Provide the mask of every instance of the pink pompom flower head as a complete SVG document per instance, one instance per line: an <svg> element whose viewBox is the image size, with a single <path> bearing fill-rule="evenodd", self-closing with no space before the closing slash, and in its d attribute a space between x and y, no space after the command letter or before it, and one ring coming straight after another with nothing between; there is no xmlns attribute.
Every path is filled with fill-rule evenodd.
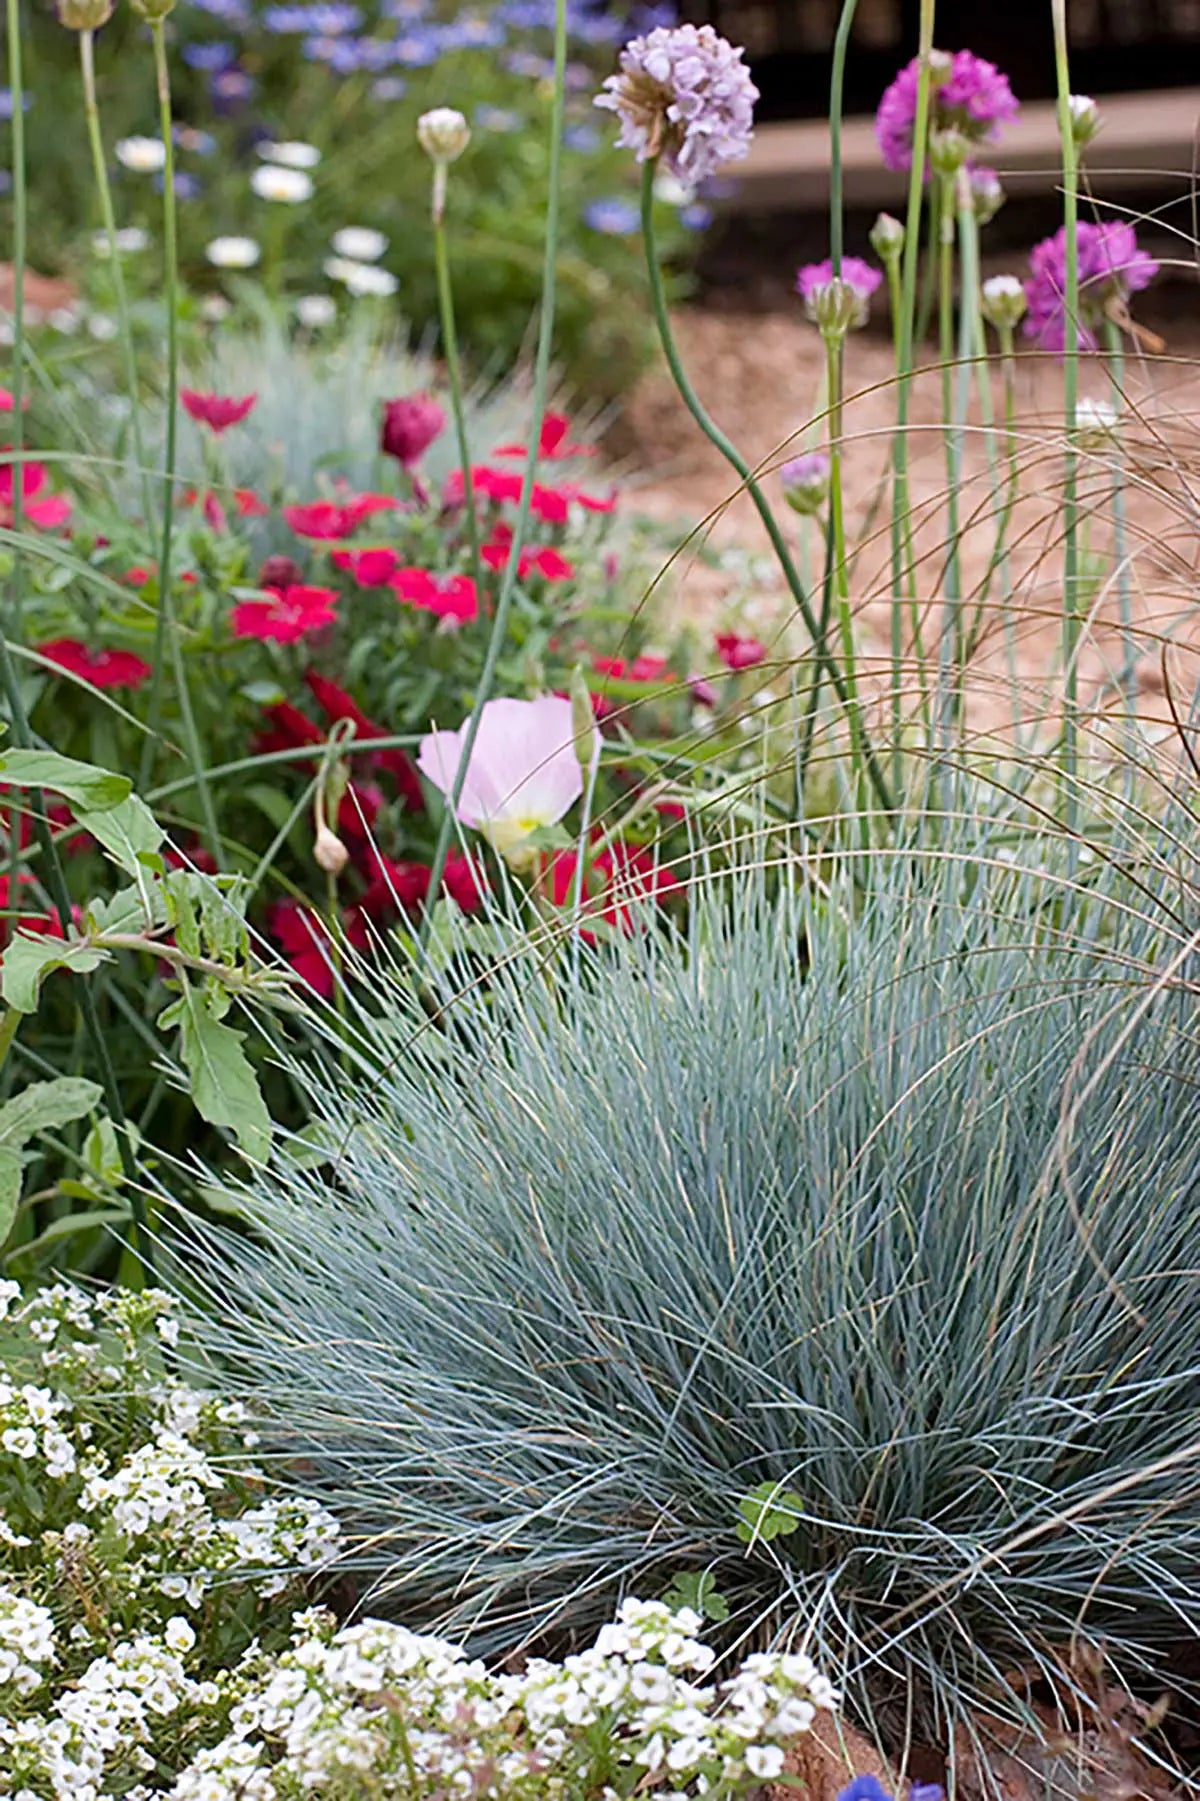
<svg viewBox="0 0 1200 1801"><path fill-rule="evenodd" d="M1081 222L1077 226L1079 289L1078 348L1094 352L1098 347L1097 333L1110 318L1129 328L1128 302L1132 294L1146 288L1158 272L1159 264L1138 247L1134 227L1122 221ZM1043 348L1063 352L1066 344L1067 324L1065 299L1067 239L1065 226L1033 248L1030 259L1031 273L1024 286L1028 307L1023 331Z"/></svg>
<svg viewBox="0 0 1200 1801"><path fill-rule="evenodd" d="M859 257L847 256L842 259L840 277L835 278L831 259L802 266L797 273L796 290L804 301L806 313L825 333L839 336L849 329L860 329L867 323L871 298L881 285L882 273Z"/></svg>
<svg viewBox="0 0 1200 1801"><path fill-rule="evenodd" d="M1007 78L995 65L963 49L951 55L935 52L932 69L929 127L931 133L958 131L974 149L994 140L1001 126L1011 121L1020 109ZM886 167L905 172L911 167L920 75L920 58L914 58L895 78L882 97L876 114L876 135Z"/></svg>
<svg viewBox="0 0 1200 1801"><path fill-rule="evenodd" d="M831 476L831 460L826 452L817 451L802 454L780 466L779 474L786 502L798 515L811 517L819 514L828 498Z"/></svg>
<svg viewBox="0 0 1200 1801"><path fill-rule="evenodd" d="M179 394L184 409L193 420L206 426L217 435L247 418L257 401L257 394L235 397L184 389Z"/></svg>
<svg viewBox="0 0 1200 1801"><path fill-rule="evenodd" d="M527 863L536 852L530 841L534 834L558 823L583 792L583 780L571 700L561 695L543 695L529 701L503 697L489 700L484 706L456 810L458 822L483 834L511 863ZM421 741L418 759L420 772L447 797L452 794L470 723L454 731L433 731ZM598 756L599 738L593 733L592 757Z"/></svg>
<svg viewBox="0 0 1200 1801"><path fill-rule="evenodd" d="M418 465L425 453L444 431L446 424L446 415L441 405L429 394L414 394L385 402L381 432L381 449L384 454L396 459L406 472L410 472Z"/></svg>
<svg viewBox="0 0 1200 1801"><path fill-rule="evenodd" d="M691 186L698 185L725 164L745 157L751 143L754 105L759 93L742 61L743 52L718 35L710 25L661 27L630 41L621 54L619 72L608 78L594 104L617 114L621 127L618 143L635 151L639 163L659 158L669 170Z"/></svg>

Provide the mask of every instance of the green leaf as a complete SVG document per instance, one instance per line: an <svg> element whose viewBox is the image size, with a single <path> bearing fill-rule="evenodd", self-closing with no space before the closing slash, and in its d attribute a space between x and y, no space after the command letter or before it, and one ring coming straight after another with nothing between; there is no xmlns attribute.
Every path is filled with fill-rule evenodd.
<svg viewBox="0 0 1200 1801"><path fill-rule="evenodd" d="M0 760L0 771L6 784L23 788L45 788L61 794L73 808L89 812L100 812L118 807L131 794L132 786L129 778L50 751L14 749L5 752Z"/></svg>
<svg viewBox="0 0 1200 1801"><path fill-rule="evenodd" d="M33 1013L37 1011L41 984L46 975L58 968L82 975L94 970L106 960L107 952L83 939L64 940L18 932L4 952L0 973L0 996L6 1004L23 1013Z"/></svg>
<svg viewBox="0 0 1200 1801"><path fill-rule="evenodd" d="M192 1097L201 1116L211 1124L232 1129L245 1156L262 1161L270 1149L270 1119L255 1073L244 1051L245 1034L221 1022L210 1008L210 993L186 981L180 999L165 1010L158 1021L163 1030L177 1024L180 1029L180 1053L192 1081ZM219 992L211 997L219 1003Z"/></svg>
<svg viewBox="0 0 1200 1801"><path fill-rule="evenodd" d="M103 1189L118 1189L126 1179L116 1127L110 1118L104 1117L98 1121L89 1133L83 1145L82 1155L85 1166L94 1174ZM135 1153L140 1146L141 1137L136 1126L128 1121L125 1128Z"/></svg>
<svg viewBox="0 0 1200 1801"><path fill-rule="evenodd" d="M165 923L167 917L165 900L159 883L151 883L147 894L136 885L123 888L112 895L89 901L86 911L90 926L97 933L139 933Z"/></svg>
<svg viewBox="0 0 1200 1801"><path fill-rule="evenodd" d="M128 1224L132 1216L128 1208L110 1207L77 1212L65 1216L53 1222L34 1239L19 1247L19 1254L25 1256L41 1250L65 1238L93 1229L108 1226L118 1227Z"/></svg>
<svg viewBox="0 0 1200 1801"><path fill-rule="evenodd" d="M102 1097L102 1090L96 1083L82 1078L63 1077L31 1084L0 1107L0 1146L22 1147L37 1133L62 1127L94 1111Z"/></svg>
<svg viewBox="0 0 1200 1801"><path fill-rule="evenodd" d="M743 1543L770 1542L779 1536L787 1536L797 1531L805 1505L804 1498L795 1491L781 1488L779 1484L767 1481L760 1484L739 1502L738 1512L741 1517L736 1529L737 1538Z"/></svg>
<svg viewBox="0 0 1200 1801"><path fill-rule="evenodd" d="M5 1146L0 1146L0 1249L4 1246L12 1231L20 1201L22 1181L22 1160L18 1150Z"/></svg>
<svg viewBox="0 0 1200 1801"><path fill-rule="evenodd" d="M77 814L79 820L127 873L141 878L147 870L162 874L163 862L158 853L164 834L148 807L139 797L129 794L117 803L96 811L85 809Z"/></svg>
<svg viewBox="0 0 1200 1801"><path fill-rule="evenodd" d="M672 1610L687 1608L716 1623L724 1622L729 1616L729 1604L716 1588L715 1578L710 1571L680 1573L662 1598Z"/></svg>

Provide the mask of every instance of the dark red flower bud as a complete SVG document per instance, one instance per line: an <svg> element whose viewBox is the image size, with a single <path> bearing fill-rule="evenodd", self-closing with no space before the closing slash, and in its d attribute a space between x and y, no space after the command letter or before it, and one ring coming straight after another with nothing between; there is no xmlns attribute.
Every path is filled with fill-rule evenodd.
<svg viewBox="0 0 1200 1801"><path fill-rule="evenodd" d="M267 557L263 563L259 574L258 583L260 588L280 590L303 583L303 573L294 559L284 554L276 554Z"/></svg>
<svg viewBox="0 0 1200 1801"><path fill-rule="evenodd" d="M433 442L442 434L446 425L446 416L440 404L429 395L416 394L385 402L381 435L382 452L397 459L405 470L413 469Z"/></svg>

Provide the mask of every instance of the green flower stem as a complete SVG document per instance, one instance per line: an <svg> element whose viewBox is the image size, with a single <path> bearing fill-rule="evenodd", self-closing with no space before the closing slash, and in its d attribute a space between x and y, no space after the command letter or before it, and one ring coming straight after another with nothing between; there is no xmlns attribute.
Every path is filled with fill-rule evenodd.
<svg viewBox="0 0 1200 1801"><path fill-rule="evenodd" d="M464 388L458 344L444 209L435 206L433 224L434 250L440 326L458 454L463 478L465 510L473 576L481 604L484 590L479 527L475 504L470 449L465 417ZM445 178L445 168L440 164L434 174Z"/></svg>
<svg viewBox="0 0 1200 1801"><path fill-rule="evenodd" d="M933 48L936 0L921 0L919 27L919 76L906 216L906 232L899 300L896 360L896 428L893 440L893 521L903 535L903 557L899 577L893 581L892 608L899 611L906 593L910 611L910 636L918 670L923 712L928 730L929 708L926 659L923 645L912 534L912 515L908 454L908 429L914 359L920 241L932 93L930 60ZM900 628L893 622L893 644L899 640ZM892 281L893 307L896 307L896 289Z"/></svg>
<svg viewBox="0 0 1200 1801"><path fill-rule="evenodd" d="M13 238L12 260L13 282L12 410L10 417L12 476L11 522L14 535L9 601L14 629L19 639L23 625L24 562L21 543L23 527L24 431L23 423L25 358L24 331L24 285L27 235L27 201L21 24L19 0L7 0L8 72L11 101ZM9 809L9 847L10 894L15 898L21 857L19 816L15 805Z"/></svg>
<svg viewBox="0 0 1200 1801"><path fill-rule="evenodd" d="M507 630L521 552L527 530L538 465L539 447L548 398L556 300L563 125L565 114L567 43L566 0L556 0L554 34L554 88L551 106L548 179L541 306L534 368L532 420L521 492L485 658L451 793L447 797L431 870L428 899L421 929L421 945L427 945L462 793L486 703L490 696ZM478 531L469 487L463 496L474 531Z"/></svg>
<svg viewBox="0 0 1200 1801"><path fill-rule="evenodd" d="M122 264L118 248L115 217L103 143L97 96L94 60L94 31L84 30L78 34L85 116L102 223L106 238L118 319L119 337L129 398L132 444L140 479L146 533L152 533L154 514L149 465L145 454L138 397L138 377L130 314Z"/></svg>
<svg viewBox="0 0 1200 1801"><path fill-rule="evenodd" d="M964 648L961 592L958 494L961 466L961 432L956 420L954 308L953 281L956 220L952 178L942 178L939 184L938 308L942 419L946 475L946 553L943 578L943 624L939 665L940 717L956 716L961 696Z"/></svg>
<svg viewBox="0 0 1200 1801"><path fill-rule="evenodd" d="M832 273L835 278L840 277L844 247L844 222L842 144L842 124L845 68L851 31L858 0L843 0L833 47L829 116L831 164L830 183L830 248Z"/></svg>
<svg viewBox="0 0 1200 1801"><path fill-rule="evenodd" d="M1062 651L1064 666L1064 719L1062 759L1068 826L1075 827L1078 801L1076 783L1078 759L1078 646L1082 627L1079 565L1078 456L1075 438L1078 406L1078 342L1079 298L1077 157L1070 103L1069 49L1065 0L1051 0L1055 56L1058 125L1061 147L1065 237L1065 280L1064 403L1066 438L1062 490L1064 559L1063 586Z"/></svg>
<svg viewBox="0 0 1200 1801"><path fill-rule="evenodd" d="M178 286L176 208L170 86L164 25L161 19L151 24L160 124L165 156L163 175L164 281L167 333L167 372L161 544L158 575L159 601L155 635L152 684L139 787L146 787L161 717L164 653L169 652L178 701L184 743L201 810L205 839L219 868L222 861L222 846L207 777L204 755L196 728L172 588L172 560L177 442L178 338Z"/></svg>
<svg viewBox="0 0 1200 1801"><path fill-rule="evenodd" d="M821 629L782 532L753 471L740 452L713 421L693 389L680 360L671 327L657 254L653 217L653 183L656 165L653 159L644 164L642 187L642 227L652 306L661 346L677 390L701 430L736 472L750 496L771 543L790 592L813 643L813 655L823 667L840 704L851 715L855 704L837 659L827 643L828 632ZM862 750L870 783L885 812L895 810L891 792L869 742L864 739Z"/></svg>
<svg viewBox="0 0 1200 1801"><path fill-rule="evenodd" d="M1125 387L1125 351L1120 327L1115 320L1107 319L1105 323L1106 347L1114 404L1118 414L1111 465L1113 476L1112 509L1117 590L1123 649L1121 684L1126 706L1126 720L1132 720L1136 706L1136 655L1132 616L1132 596L1129 576L1125 502L1125 478L1124 455L1121 437Z"/></svg>

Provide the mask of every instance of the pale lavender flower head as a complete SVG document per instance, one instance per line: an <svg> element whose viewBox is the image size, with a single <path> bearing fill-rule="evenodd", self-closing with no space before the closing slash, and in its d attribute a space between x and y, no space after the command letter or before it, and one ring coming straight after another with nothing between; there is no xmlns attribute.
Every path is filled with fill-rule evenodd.
<svg viewBox="0 0 1200 1801"><path fill-rule="evenodd" d="M802 266L797 272L796 291L803 299L807 315L824 330L833 330L835 334L863 327L867 322L871 299L883 280L882 272L860 258L846 255L841 261L840 278L834 278L832 259Z"/></svg>
<svg viewBox="0 0 1200 1801"><path fill-rule="evenodd" d="M621 53L619 72L607 79L595 105L617 113L621 126L619 144L634 150L641 163L659 156L666 167L694 187L723 165L746 156L752 136L753 106L759 94L742 62L742 53L708 26L684 25L672 28L658 28L631 41Z"/></svg>
<svg viewBox="0 0 1200 1801"><path fill-rule="evenodd" d="M831 472L830 458L826 453L817 451L803 454L782 465L779 472L785 500L792 509L803 516L815 516L823 507L828 495Z"/></svg>
<svg viewBox="0 0 1200 1801"><path fill-rule="evenodd" d="M1138 248L1134 226L1122 221L1083 222L1077 225L1079 288L1078 348L1085 351L1097 350L1097 333L1114 307L1124 310L1131 295L1147 287L1158 272L1159 263ZM1030 257L1031 273L1025 284L1028 308L1023 331L1043 348L1062 352L1066 344L1066 226L1034 247Z"/></svg>
<svg viewBox="0 0 1200 1801"><path fill-rule="evenodd" d="M994 140L1000 127L1015 117L1019 106L1006 76L993 64L964 49L944 59L945 67L935 69L931 90L930 133L957 130L975 147ZM882 97L876 116L876 135L886 167L896 170L908 170L911 165L920 73L920 58L914 58L895 78Z"/></svg>
<svg viewBox="0 0 1200 1801"><path fill-rule="evenodd" d="M577 751L571 701L565 696L545 695L530 701L500 697L485 703L456 812L460 823L485 835L496 849L515 864L527 859L531 835L558 822L583 792L583 773ZM422 739L417 758L421 773L447 796L452 793L470 722L455 731L433 731ZM592 761L598 751L598 738L592 748Z"/></svg>

